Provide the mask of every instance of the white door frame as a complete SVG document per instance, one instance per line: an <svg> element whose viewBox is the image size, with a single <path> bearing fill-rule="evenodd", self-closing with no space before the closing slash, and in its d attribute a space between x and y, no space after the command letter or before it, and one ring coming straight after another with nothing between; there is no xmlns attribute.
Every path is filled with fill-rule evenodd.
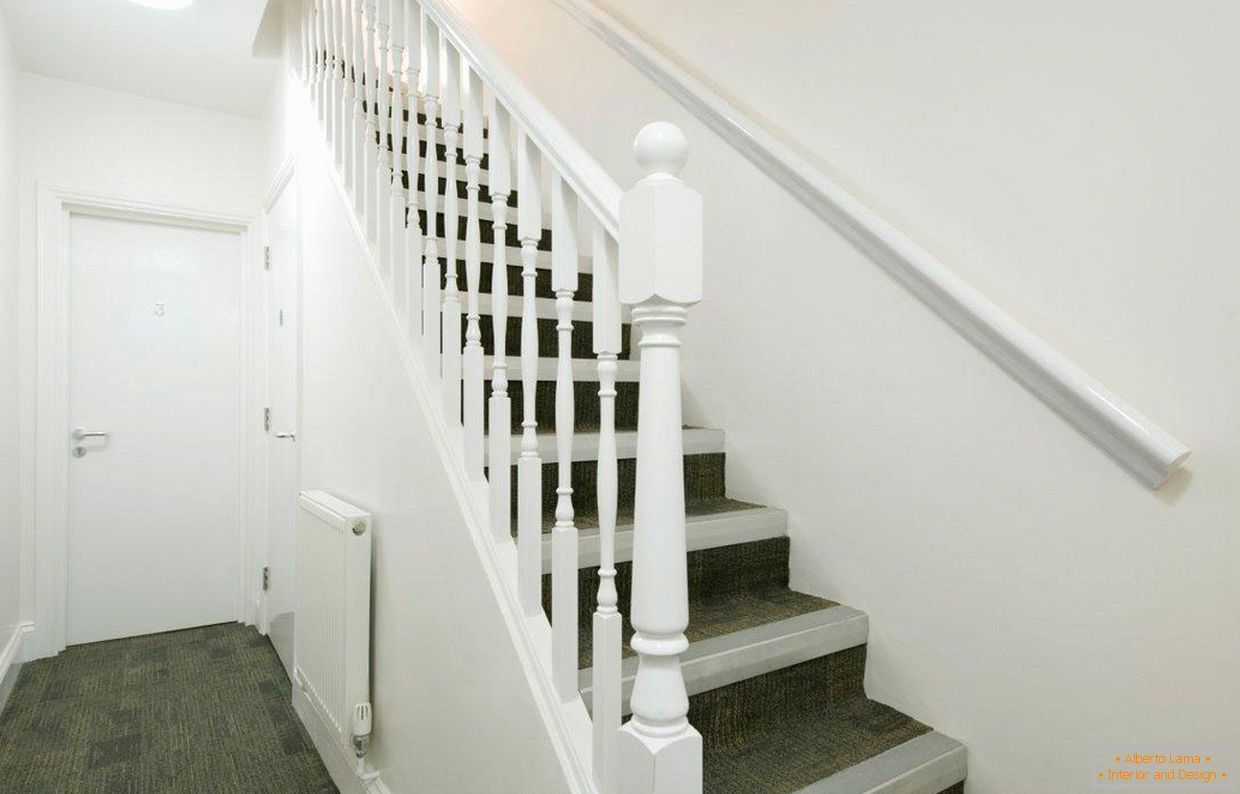
<svg viewBox="0 0 1240 794"><path fill-rule="evenodd" d="M278 170L262 204L262 241L264 253L270 240L268 217L289 186L293 187L294 212L297 220L296 271L294 278L298 294L297 321L298 325L297 350L297 414L299 426L293 429L298 435L293 451L296 473L295 488L300 489L301 453L301 346L302 342L300 297L304 250L302 223L302 197L300 181L295 181L298 174L296 154L289 154ZM259 570L268 564L269 534L269 448L267 443L258 443L255 457L255 509L260 518L254 522L250 538L250 552ZM269 348L270 336L266 319L269 301L270 280L265 270L253 324L257 335L256 353L257 371L260 375L257 387L263 406L269 406L270 372ZM268 634L270 617L266 592L261 588L261 580L254 599L254 623L262 634Z"/></svg>
<svg viewBox="0 0 1240 794"><path fill-rule="evenodd" d="M250 497L254 455L258 446L254 427L261 427L252 375L253 339L252 303L256 292L256 271L262 269L255 217L231 212L175 206L170 204L40 184L37 188L34 459L35 469L33 504L34 553L33 562L34 626L25 658L32 659L55 655L66 648L69 432L67 331L68 327L69 219L74 215L112 218L239 234L242 244L240 358L242 389L237 398L242 409L238 495L241 519L237 541L240 577L237 586L237 620L246 621L247 572L250 562L246 541L256 523Z"/></svg>

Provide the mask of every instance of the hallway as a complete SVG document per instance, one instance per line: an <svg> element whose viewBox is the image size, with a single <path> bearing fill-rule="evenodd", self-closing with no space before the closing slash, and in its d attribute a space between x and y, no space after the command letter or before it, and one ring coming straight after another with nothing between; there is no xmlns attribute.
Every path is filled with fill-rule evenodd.
<svg viewBox="0 0 1240 794"><path fill-rule="evenodd" d="M70 647L59 656L26 663L0 720L0 793L13 793L193 792L332 792L336 790L289 701L290 682L268 639L252 628L232 623Z"/></svg>

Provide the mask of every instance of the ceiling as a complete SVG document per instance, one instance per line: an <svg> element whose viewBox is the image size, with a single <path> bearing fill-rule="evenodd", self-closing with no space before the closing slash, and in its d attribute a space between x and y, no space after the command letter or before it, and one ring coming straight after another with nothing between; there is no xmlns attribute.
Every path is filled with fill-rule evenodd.
<svg viewBox="0 0 1240 794"><path fill-rule="evenodd" d="M251 49L267 0L197 0L184 10L154 10L123 0L0 0L0 5L22 70L143 96L257 118L261 113L277 69L275 60L252 58Z"/></svg>

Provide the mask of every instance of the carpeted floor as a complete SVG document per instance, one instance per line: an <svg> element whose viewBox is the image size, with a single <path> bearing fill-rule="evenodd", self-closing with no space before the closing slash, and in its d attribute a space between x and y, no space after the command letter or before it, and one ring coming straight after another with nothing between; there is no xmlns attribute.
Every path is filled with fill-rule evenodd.
<svg viewBox="0 0 1240 794"><path fill-rule="evenodd" d="M269 641L252 628L234 623L70 647L58 656L25 664L0 721L0 792L7 794L61 794L262 792L308 794L337 791L290 703L290 682Z"/></svg>

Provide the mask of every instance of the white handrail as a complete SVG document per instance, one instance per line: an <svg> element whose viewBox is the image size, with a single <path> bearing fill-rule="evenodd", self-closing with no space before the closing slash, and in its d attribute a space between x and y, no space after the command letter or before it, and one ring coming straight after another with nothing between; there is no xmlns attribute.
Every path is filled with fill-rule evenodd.
<svg viewBox="0 0 1240 794"><path fill-rule="evenodd" d="M838 231L1009 373L1153 489L1162 486L1190 454L1190 449L1137 411L951 271L925 249L876 214L852 194L729 101L665 55L621 21L589 0L555 0L564 10L607 43L784 188Z"/></svg>
<svg viewBox="0 0 1240 794"><path fill-rule="evenodd" d="M613 237L619 238L619 205L623 192L617 183L552 114L517 78L500 60L456 10L443 0L418 0L426 15L434 20L444 34L469 61L545 158L572 188L580 200Z"/></svg>

